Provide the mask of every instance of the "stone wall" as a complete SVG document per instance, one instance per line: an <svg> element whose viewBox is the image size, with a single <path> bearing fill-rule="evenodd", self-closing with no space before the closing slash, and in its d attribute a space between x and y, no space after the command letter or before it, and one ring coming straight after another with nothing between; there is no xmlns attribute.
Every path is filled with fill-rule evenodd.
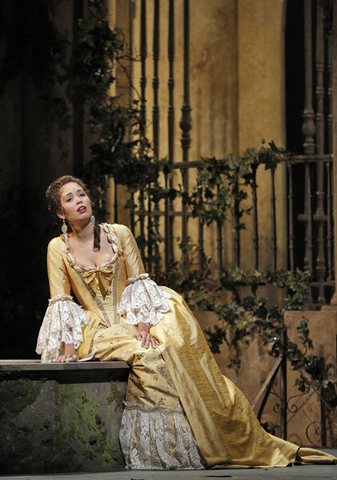
<svg viewBox="0 0 337 480"><path fill-rule="evenodd" d="M0 472L8 474L72 472L79 471L108 471L124 467L124 462L119 442L119 434L123 404L129 367L125 362L101 362L57 364L41 364L37 361L13 361L0 361L0 441L1 449Z"/></svg>

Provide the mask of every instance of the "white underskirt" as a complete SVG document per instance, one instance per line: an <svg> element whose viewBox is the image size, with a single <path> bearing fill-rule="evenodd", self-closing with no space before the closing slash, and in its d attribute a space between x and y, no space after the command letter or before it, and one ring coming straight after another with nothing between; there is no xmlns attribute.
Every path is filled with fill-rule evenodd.
<svg viewBox="0 0 337 480"><path fill-rule="evenodd" d="M188 421L183 411L174 411L163 408L145 408L126 404L123 414L120 435L120 441L127 469L163 469L172 470L181 469L186 470L205 469L205 462L199 451L197 444Z"/></svg>

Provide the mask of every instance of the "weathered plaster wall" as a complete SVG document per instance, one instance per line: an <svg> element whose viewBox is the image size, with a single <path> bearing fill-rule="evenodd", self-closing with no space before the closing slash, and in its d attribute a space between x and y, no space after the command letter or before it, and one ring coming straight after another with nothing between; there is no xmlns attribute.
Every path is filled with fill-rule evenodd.
<svg viewBox="0 0 337 480"><path fill-rule="evenodd" d="M192 122L190 160L198 160L202 157L224 158L228 153L240 154L248 147L259 147L262 139L274 140L277 145L285 146L284 77L284 46L285 0L268 1L264 0L213 0L209 2L194 0L190 3L190 99ZM168 3L160 4L160 49L159 72L160 140L160 156L168 155L168 135L167 122L169 98L168 84L169 66L167 53L168 43ZM174 93L175 119L174 162L182 162L181 130L179 125L183 100L183 0L177 0L175 4L175 62L174 66L175 88ZM261 269L271 265L270 177L269 173L261 172L258 177L258 196L260 203L259 220ZM285 189L286 173L284 168L279 168L276 175L277 226L278 246L278 268L286 267L286 200ZM147 79L146 108L148 125L147 134L152 139L152 118L153 96L152 88L153 68L152 46L154 1L148 0L147 5L147 56L146 73ZM252 269L252 243L251 216L244 218L248 226L247 232L242 235L242 267L247 270ZM224 252L225 266L234 264L232 224L227 222L224 228L225 245ZM135 2L133 29L133 54L140 56L140 2ZM216 228L208 227L206 234L206 253L216 252ZM140 93L141 66L139 62L134 65L134 85ZM189 219L189 232L196 240L198 230L197 221ZM175 220L176 236L181 234L180 219ZM194 186L195 173L191 172L189 186ZM182 182L177 172L175 184ZM125 218L122 206L120 213ZM177 201L176 208L181 209Z"/></svg>
<svg viewBox="0 0 337 480"><path fill-rule="evenodd" d="M274 140L276 145L286 147L285 140L285 77L284 52L285 18L286 0L276 0L272 2L267 0L246 0L238 2L238 133L238 150L241 152L247 148L258 145L263 138L267 142ZM271 227L270 194L271 189L270 178L270 172L264 172L260 169L257 180L259 186L258 193L259 202L262 207L259 212L259 227L261 250L261 266L271 266L271 253L270 249ZM286 206L286 169L278 167L276 175L277 227L278 245L278 268L285 268L287 259L286 247L287 243ZM248 231L242 234L242 245L244 253L242 266L246 270L251 268L251 256L252 252L251 229L252 222L251 218L247 218Z"/></svg>

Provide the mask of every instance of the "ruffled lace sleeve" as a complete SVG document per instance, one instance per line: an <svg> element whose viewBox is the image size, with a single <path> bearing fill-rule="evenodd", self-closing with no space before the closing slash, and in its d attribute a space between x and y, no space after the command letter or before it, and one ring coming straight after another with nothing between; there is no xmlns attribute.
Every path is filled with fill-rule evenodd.
<svg viewBox="0 0 337 480"><path fill-rule="evenodd" d="M67 295L59 295L49 300L49 304L39 332L37 343L36 352L41 355L41 363L50 363L57 357L64 353L64 344L74 344L75 349L78 349L83 340L82 329L88 322L88 318L84 310L74 302L71 296Z"/></svg>
<svg viewBox="0 0 337 480"><path fill-rule="evenodd" d="M150 327L158 324L164 314L170 310L168 300L170 298L170 294L162 291L155 282L150 279L146 273L128 279L126 287L122 293L118 313L124 317L126 323L135 325L139 323L140 321L145 323Z"/></svg>

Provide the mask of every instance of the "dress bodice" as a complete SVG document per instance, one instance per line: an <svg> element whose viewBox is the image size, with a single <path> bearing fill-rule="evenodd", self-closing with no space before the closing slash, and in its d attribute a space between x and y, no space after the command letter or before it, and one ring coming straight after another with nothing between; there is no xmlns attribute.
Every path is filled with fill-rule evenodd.
<svg viewBox="0 0 337 480"><path fill-rule="evenodd" d="M98 267L85 267L77 263L64 236L56 237L49 243L47 260L51 299L46 314L48 320L41 330L48 325L48 329L53 328L58 332L59 339L51 355L56 356L55 351L66 338L69 344L72 330L81 331L73 326L85 311L87 320L82 321L81 326L84 336L80 334L76 343L81 349L81 354L86 355L90 347L90 339L99 328L105 328L115 324L123 323L136 324L142 321L150 325L155 325L162 317L164 312L168 311L167 299L169 295L163 293L160 289L149 277L144 268L136 242L130 230L123 225L115 225L103 224L102 228L111 244L113 255L111 261L104 263ZM47 333L41 339L39 350L43 348L42 345ZM75 297L80 306L74 303L71 295ZM71 313L75 309L81 309L81 313ZM63 311L59 312L60 306Z"/></svg>

